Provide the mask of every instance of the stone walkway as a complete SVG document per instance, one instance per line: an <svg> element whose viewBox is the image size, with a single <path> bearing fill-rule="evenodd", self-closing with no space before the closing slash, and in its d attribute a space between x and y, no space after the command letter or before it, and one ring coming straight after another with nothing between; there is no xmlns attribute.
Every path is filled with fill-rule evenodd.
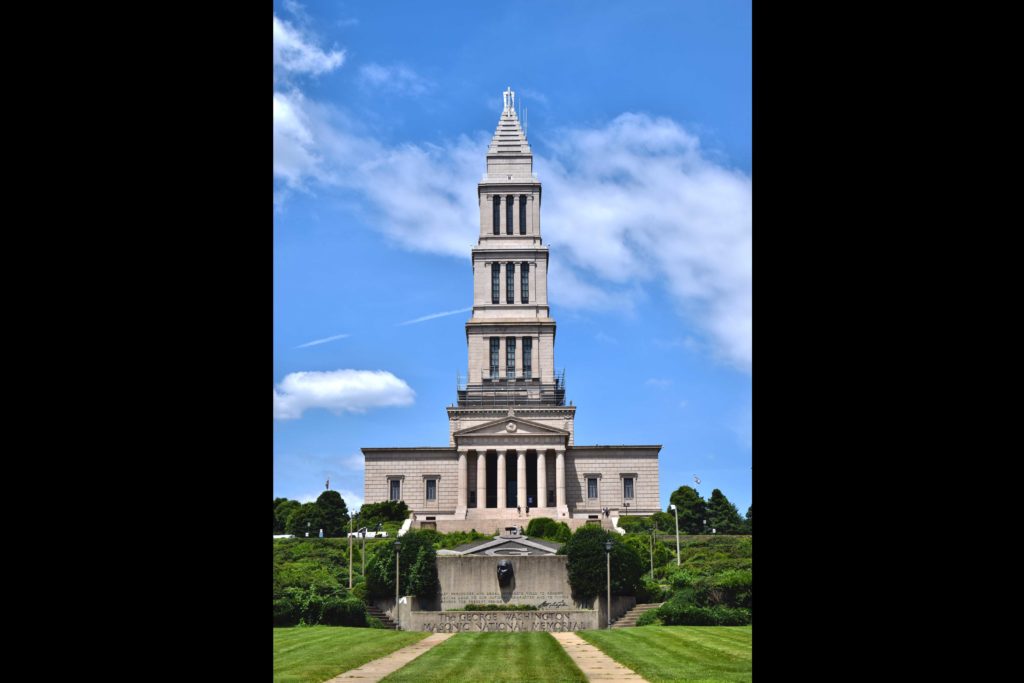
<svg viewBox="0 0 1024 683"><path fill-rule="evenodd" d="M372 661L362 666L343 673L331 679L325 683L340 683L344 681L359 681L363 683L374 683L404 666L436 645L455 635L451 633L440 634L436 633L414 644L400 649L388 655Z"/></svg>
<svg viewBox="0 0 1024 683"><path fill-rule="evenodd" d="M628 681L640 683L648 683L643 678L630 669L620 664L589 643L572 632L552 632L551 634L562 646L574 662L591 681Z"/></svg>

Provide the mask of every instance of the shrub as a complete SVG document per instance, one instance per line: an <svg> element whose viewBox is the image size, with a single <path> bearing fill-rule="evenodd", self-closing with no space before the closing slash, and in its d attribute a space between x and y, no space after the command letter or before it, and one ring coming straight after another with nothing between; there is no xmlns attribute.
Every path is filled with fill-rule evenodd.
<svg viewBox="0 0 1024 683"><path fill-rule="evenodd" d="M612 578L612 592L619 595L633 595L642 584L643 566L638 555L616 535L612 536L598 526L586 525L577 530L559 552L568 555L568 576L573 595L582 600L589 600L606 590L606 575L605 542L610 539L613 544L611 554Z"/></svg>
<svg viewBox="0 0 1024 683"><path fill-rule="evenodd" d="M658 582L644 579L642 584L636 593L637 603L646 603L661 602L667 599L670 595L670 591Z"/></svg>
<svg viewBox="0 0 1024 683"><path fill-rule="evenodd" d="M400 555L400 591L402 595L415 595L422 598L429 598L437 595L436 553L433 544L440 536L435 530L417 530L411 531L401 538ZM393 542L381 542L368 549L368 557L366 569L366 590L371 597L387 597L395 595L395 554ZM427 554L417 570L415 582L411 582L413 568L419 558L421 548L427 548Z"/></svg>
<svg viewBox="0 0 1024 683"><path fill-rule="evenodd" d="M636 626L658 625L662 625L662 621L659 615L659 609L651 609L640 615L636 622Z"/></svg>
<svg viewBox="0 0 1024 683"><path fill-rule="evenodd" d="M451 549L461 545L480 540L489 540L494 537L477 532L475 529L468 532L451 532L441 535L440 540L434 544L437 549Z"/></svg>
<svg viewBox="0 0 1024 683"><path fill-rule="evenodd" d="M353 598L330 597L323 602L319 624L338 626L367 626L365 605L360 600Z"/></svg>
<svg viewBox="0 0 1024 683"><path fill-rule="evenodd" d="M557 533L558 529L558 522L551 518L543 517L531 519L525 530L525 535L533 537L553 539Z"/></svg>
<svg viewBox="0 0 1024 683"><path fill-rule="evenodd" d="M618 527L629 533L641 533L648 532L651 527L651 521L649 517L629 516L621 516L618 520Z"/></svg>
<svg viewBox="0 0 1024 683"><path fill-rule="evenodd" d="M291 598L283 597L274 599L274 626L294 626L298 624L300 620L300 610Z"/></svg>
<svg viewBox="0 0 1024 683"><path fill-rule="evenodd" d="M713 607L700 607L678 603L674 600L664 604L657 610L659 618L666 625L704 625L717 626L746 625L751 623L751 611L746 609L719 606Z"/></svg>
<svg viewBox="0 0 1024 683"><path fill-rule="evenodd" d="M731 607L752 608L752 572L748 570L730 570L712 576L699 578L692 583L695 594L695 603L700 606L710 606L721 605Z"/></svg>

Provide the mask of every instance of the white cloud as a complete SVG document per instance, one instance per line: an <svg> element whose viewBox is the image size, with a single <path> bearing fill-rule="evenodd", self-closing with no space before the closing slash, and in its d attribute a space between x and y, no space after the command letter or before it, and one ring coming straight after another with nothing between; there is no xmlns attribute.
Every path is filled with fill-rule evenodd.
<svg viewBox="0 0 1024 683"><path fill-rule="evenodd" d="M345 50L333 50L326 52L316 46L294 26L280 19L275 15L273 19L273 35L274 65L288 72L307 73L315 75L331 71L341 66L345 58Z"/></svg>
<svg viewBox="0 0 1024 683"><path fill-rule="evenodd" d="M535 157L537 174L545 185L544 235L559 255L550 262L551 303L573 309L631 311L646 287L663 286L683 315L695 321L712 354L748 372L752 366L752 178L745 173L720 166L701 151L699 139L671 120L627 112L603 126L552 131L544 137L555 140L549 157ZM376 225L389 239L403 248L464 258L478 236L479 209L474 188L483 171L487 132L438 144L385 146L335 109L314 103L294 92L275 92L275 176L291 187L301 187L304 179L353 190L365 196Z"/></svg>
<svg viewBox="0 0 1024 683"><path fill-rule="evenodd" d="M361 508L364 503L364 499L362 495L353 491L342 489L339 492L346 504L348 511L351 514Z"/></svg>
<svg viewBox="0 0 1024 683"><path fill-rule="evenodd" d="M370 63L360 67L360 77L363 83L383 90L400 94L421 95L425 93L433 87L433 83L417 74L411 69L402 65L386 66Z"/></svg>
<svg viewBox="0 0 1024 683"><path fill-rule="evenodd" d="M469 307L461 309L431 314L400 323L398 324L401 326L414 324L442 317L450 316L471 311L473 307Z"/></svg>
<svg viewBox="0 0 1024 683"><path fill-rule="evenodd" d="M288 374L274 390L274 419L295 419L301 417L304 411L311 408L323 408L338 414L345 412L361 413L370 408L408 405L413 404L415 393L406 383L389 372L343 369L326 372L299 372Z"/></svg>

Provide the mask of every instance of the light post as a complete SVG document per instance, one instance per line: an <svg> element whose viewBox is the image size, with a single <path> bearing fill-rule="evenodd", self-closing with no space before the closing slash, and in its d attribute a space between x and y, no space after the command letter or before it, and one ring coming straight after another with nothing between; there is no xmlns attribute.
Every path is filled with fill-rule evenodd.
<svg viewBox="0 0 1024 683"><path fill-rule="evenodd" d="M309 536L309 530L311 522L307 521L307 530L305 533L305 537L308 538Z"/></svg>
<svg viewBox="0 0 1024 683"><path fill-rule="evenodd" d="M611 540L606 540L605 544L606 556L607 593L606 618L606 628L611 628L611 594L610 571L610 555L613 544L612 544Z"/></svg>
<svg viewBox="0 0 1024 683"><path fill-rule="evenodd" d="M651 532L650 553L651 579L653 582L654 578L653 549L653 544L654 544L656 524L652 523Z"/></svg>
<svg viewBox="0 0 1024 683"><path fill-rule="evenodd" d="M348 540L349 551L348 555L349 575L348 587L351 591L353 585L352 566L352 554L353 550L352 533L352 520L350 516Z"/></svg>
<svg viewBox="0 0 1024 683"><path fill-rule="evenodd" d="M396 627L400 627L399 602L399 587L400 545L401 545L399 540L395 540L394 545L396 556L396 583L395 594L396 598L395 609L395 615Z"/></svg>
<svg viewBox="0 0 1024 683"><path fill-rule="evenodd" d="M674 511L675 515L676 536L677 546L677 566L681 565L680 544L679 536L678 517L678 510L676 504L670 504L670 508Z"/></svg>

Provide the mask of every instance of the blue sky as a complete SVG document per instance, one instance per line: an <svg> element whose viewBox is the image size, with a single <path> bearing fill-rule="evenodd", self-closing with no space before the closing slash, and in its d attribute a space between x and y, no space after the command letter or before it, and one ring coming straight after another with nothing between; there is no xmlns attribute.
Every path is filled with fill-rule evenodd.
<svg viewBox="0 0 1024 683"><path fill-rule="evenodd" d="M274 4L274 495L310 501L322 491L326 477L352 507L362 503L362 446L447 446L446 406L455 400L456 374L466 372L465 323L471 301L470 251L478 231L476 184L484 172L486 146L497 125L506 85L527 110L535 172L545 187L541 232L551 251L550 304L558 326L555 366L566 369L567 396L577 407L576 444L661 444L661 494L664 507L672 490L699 475L704 496L719 487L743 513L751 503L751 240L751 11L749 2L523 2L501 9L483 3L345 2Z"/></svg>

